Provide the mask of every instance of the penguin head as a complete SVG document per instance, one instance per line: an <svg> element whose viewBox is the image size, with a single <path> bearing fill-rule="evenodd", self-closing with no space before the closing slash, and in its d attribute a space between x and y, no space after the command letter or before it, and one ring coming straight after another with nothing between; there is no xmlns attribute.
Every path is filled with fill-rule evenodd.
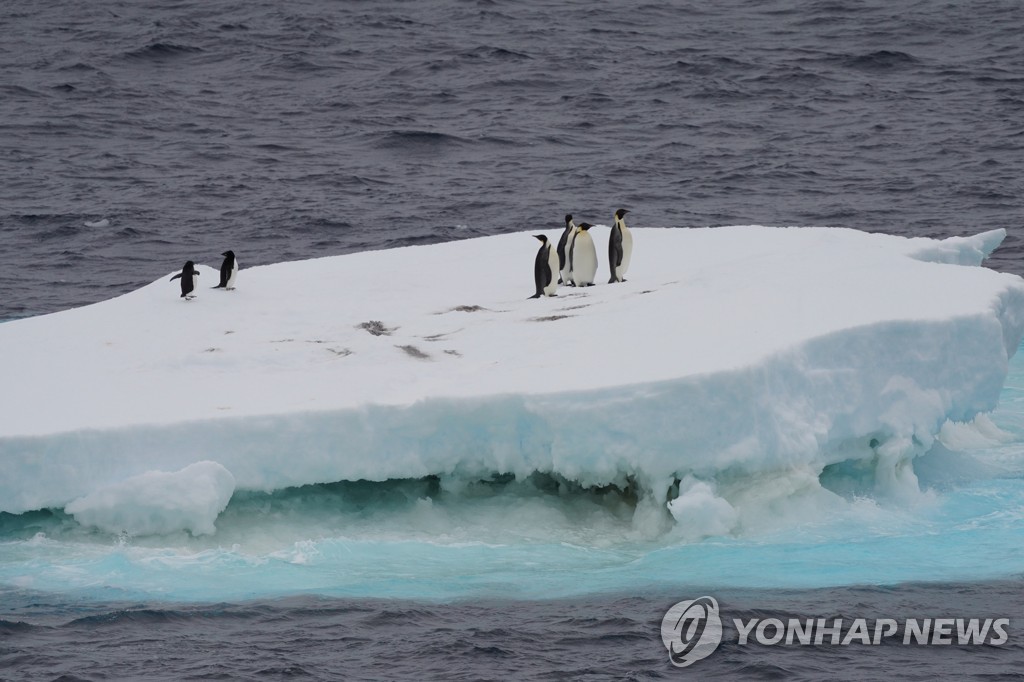
<svg viewBox="0 0 1024 682"><path fill-rule="evenodd" d="M615 216L618 220L622 220L623 218L629 211L621 208L616 211Z"/></svg>
<svg viewBox="0 0 1024 682"><path fill-rule="evenodd" d="M581 222L578 226L579 229L585 231L589 230L592 226L591 224L585 222Z"/></svg>
<svg viewBox="0 0 1024 682"><path fill-rule="evenodd" d="M543 243L547 243L547 236L542 234L538 235L534 235L535 238L539 240Z"/></svg>
<svg viewBox="0 0 1024 682"><path fill-rule="evenodd" d="M194 268L194 262L190 260L188 260L183 267L183 271L187 271L195 269Z"/></svg>
<svg viewBox="0 0 1024 682"><path fill-rule="evenodd" d="M227 257L234 258L234 254L232 250L228 250L224 252L220 255Z"/></svg>
<svg viewBox="0 0 1024 682"><path fill-rule="evenodd" d="M571 214L570 214L566 214L565 217L565 221L567 228L572 221L573 217Z"/></svg>

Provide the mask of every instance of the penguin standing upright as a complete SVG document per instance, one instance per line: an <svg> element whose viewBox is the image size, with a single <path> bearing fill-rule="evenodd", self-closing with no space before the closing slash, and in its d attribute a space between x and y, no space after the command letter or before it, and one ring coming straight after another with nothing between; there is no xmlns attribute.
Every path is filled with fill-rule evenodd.
<svg viewBox="0 0 1024 682"><path fill-rule="evenodd" d="M195 297L194 291L197 283L196 278L200 275L195 269L193 261L190 260L185 263L181 272L173 276L170 281L181 278L181 297L190 300Z"/></svg>
<svg viewBox="0 0 1024 682"><path fill-rule="evenodd" d="M557 288L557 283L555 275L558 269L558 257L557 252L545 235L534 235L536 239L541 240L541 246L536 255L534 269L536 292L531 298L538 298L542 296L554 296Z"/></svg>
<svg viewBox="0 0 1024 682"><path fill-rule="evenodd" d="M579 231L579 227L572 223L567 237L565 251L565 261L560 272L563 283L569 286L576 286L573 278L572 261L572 252L576 236Z"/></svg>
<svg viewBox="0 0 1024 682"><path fill-rule="evenodd" d="M593 285L597 269L597 255L593 239L589 234L589 230L593 225L583 222L578 225L569 256L571 267L571 276L575 285L580 287Z"/></svg>
<svg viewBox="0 0 1024 682"><path fill-rule="evenodd" d="M624 276L629 267L633 245L633 240L631 232L624 222L624 216L629 212L625 209L618 209L614 216L614 222L610 233L608 251L611 276L609 283L624 282Z"/></svg>
<svg viewBox="0 0 1024 682"><path fill-rule="evenodd" d="M567 266L568 258L567 244L570 235L576 228L570 213L565 216L565 227L557 246L557 253L559 261L559 284L568 284L568 280L567 276L568 272Z"/></svg>
<svg viewBox="0 0 1024 682"><path fill-rule="evenodd" d="M233 290L238 270L238 263L234 253L231 249L220 254L224 257L220 270L220 279L219 284L213 288L223 288L227 290Z"/></svg>

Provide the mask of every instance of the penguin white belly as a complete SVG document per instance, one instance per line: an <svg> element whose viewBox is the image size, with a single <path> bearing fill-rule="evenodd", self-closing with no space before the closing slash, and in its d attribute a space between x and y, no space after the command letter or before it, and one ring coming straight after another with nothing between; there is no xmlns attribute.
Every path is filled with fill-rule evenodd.
<svg viewBox="0 0 1024 682"><path fill-rule="evenodd" d="M556 248L552 246L548 250L548 266L551 273L551 282L544 288L543 292L545 296L553 296L557 290L558 284L558 276L559 260Z"/></svg>
<svg viewBox="0 0 1024 682"><path fill-rule="evenodd" d="M230 289L234 288L234 283L237 275L238 269L238 262L239 261L235 260L231 271L227 280L226 288Z"/></svg>
<svg viewBox="0 0 1024 682"><path fill-rule="evenodd" d="M592 238L586 230L581 230L575 239L572 276L576 286L588 286L593 284L597 269L597 259L596 248Z"/></svg>

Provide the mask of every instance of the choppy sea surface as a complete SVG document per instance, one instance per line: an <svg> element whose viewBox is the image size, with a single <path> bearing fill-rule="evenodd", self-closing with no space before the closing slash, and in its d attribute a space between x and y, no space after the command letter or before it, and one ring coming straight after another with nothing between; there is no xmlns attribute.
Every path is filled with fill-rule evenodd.
<svg viewBox="0 0 1024 682"><path fill-rule="evenodd" d="M166 276L188 259L216 266L230 247L244 266L533 229L558 230L564 213L605 224L623 206L636 226L829 225L915 236L951 236L1004 227L1009 236L987 265L1023 275L1024 115L1024 6L1012 0L955 3L867 0L723 2L260 1L46 3L16 0L0 6L0 320L48 313L109 298ZM617 509L581 496L564 503L544 497L543 487L485 496L478 505L440 511L467 527L508 517L508 504L525 504L555 523L517 538L508 524L497 539L513 549L486 564L466 562L461 586L434 525L414 527L437 551L370 551L354 576L311 572L295 529L309 525L309 553L351 552L423 515L416 481L353 490L333 487L234 500L217 526L250 556L261 542L268 557L286 543L277 591L252 577L231 546L192 547L201 558L180 571L155 541L88 537L57 510L0 518L0 679L676 679L696 674L723 679L1020 679L1024 662L1024 559L1020 543L1024 502L1024 366L1018 353L995 422L1010 439L970 455L979 466L954 468L948 455L920 463L929 504L897 510L869 500L828 526L795 524L767 536L629 554L612 535L630 524ZM1001 646L722 647L687 671L671 667L659 633L661 618L674 601L714 594L730 617L1011 617L1010 640ZM360 534L355 544L317 540L339 518ZM589 553L594 568L575 572Z"/></svg>

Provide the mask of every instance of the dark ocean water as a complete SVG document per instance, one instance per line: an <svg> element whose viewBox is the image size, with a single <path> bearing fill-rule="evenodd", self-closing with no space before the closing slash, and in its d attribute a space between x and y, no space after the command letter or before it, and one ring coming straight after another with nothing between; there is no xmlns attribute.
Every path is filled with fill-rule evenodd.
<svg viewBox="0 0 1024 682"><path fill-rule="evenodd" d="M247 265L546 227L559 230L564 212L607 225L616 207L629 207L633 225L682 227L732 224L833 225L904 234L942 236L1006 226L1012 233L992 264L1018 273L1024 180L1024 8L1014 0L949 3L873 0L670 2L493 2L484 0L335 2L329 0L63 3L13 0L0 6L0 319L44 313L108 298L159 278L188 259L216 264L222 250L233 248Z"/></svg>
<svg viewBox="0 0 1024 682"><path fill-rule="evenodd" d="M651 594L533 602L487 600L440 605L379 600L344 600L307 597L258 602L203 604L118 604L86 605L49 597L17 604L12 620L0 620L0 679L121 680L241 679L246 680L306 679L567 680L623 680L734 679L764 680L895 679L1020 680L1024 648L1018 635L1024 603L1019 581L978 585L921 584L763 593L737 590L717 593L725 627L721 646L707 658L686 669L672 667L660 638L661 617L681 595ZM1006 645L904 645L898 635L877 646L860 643L820 646L740 644L733 619L772 618L878 619L883 618L968 617L1019 614Z"/></svg>
<svg viewBox="0 0 1024 682"><path fill-rule="evenodd" d="M617 207L629 208L635 226L830 225L907 235L948 236L1004 227L1010 234L989 265L1023 275L1024 115L1024 6L1015 0L946 3L873 0L666 2L336 1L45 2L8 0L0 12L0 320L46 313L110 298L164 276L189 259L216 265L223 249L235 249L243 266L532 229L560 229L563 213L606 224ZM687 671L671 668L657 633L661 617L674 601L700 596L682 580L679 595L595 596L586 600L439 604L384 600L294 600L210 605L104 603L0 591L0 679L678 679L695 675L723 679L1022 678L1024 650L1018 637L1005 647L729 647ZM1007 615L1024 619L1021 582L717 594L733 613L926 617Z"/></svg>

